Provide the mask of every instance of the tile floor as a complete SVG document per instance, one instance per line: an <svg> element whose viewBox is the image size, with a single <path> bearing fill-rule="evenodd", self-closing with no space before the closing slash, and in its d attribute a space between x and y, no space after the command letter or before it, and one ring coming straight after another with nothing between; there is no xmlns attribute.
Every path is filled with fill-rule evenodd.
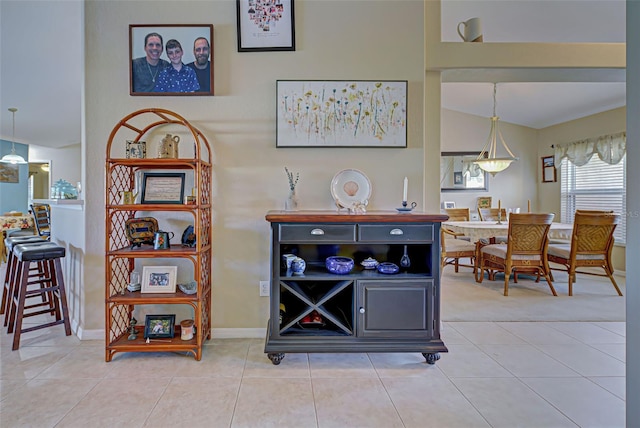
<svg viewBox="0 0 640 428"><path fill-rule="evenodd" d="M443 325L442 337L449 349L434 366L426 364L421 354L288 354L279 366L272 365L263 352L263 339L214 339L207 343L200 362L181 354L117 354L112 362L105 363L103 341L80 341L73 336L65 338L62 325L24 334L19 351L11 351L11 335L0 333L0 424L3 428L24 427L297 427L441 427L625 427L625 324L620 322L450 322Z"/></svg>

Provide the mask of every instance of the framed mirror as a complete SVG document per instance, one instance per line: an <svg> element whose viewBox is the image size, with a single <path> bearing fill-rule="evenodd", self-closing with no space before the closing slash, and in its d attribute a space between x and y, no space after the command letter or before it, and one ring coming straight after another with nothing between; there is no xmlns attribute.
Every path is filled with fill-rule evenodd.
<svg viewBox="0 0 640 428"><path fill-rule="evenodd" d="M481 152L469 152L442 152L440 164L440 183L442 192L455 191L488 191L488 173L479 168L474 162Z"/></svg>

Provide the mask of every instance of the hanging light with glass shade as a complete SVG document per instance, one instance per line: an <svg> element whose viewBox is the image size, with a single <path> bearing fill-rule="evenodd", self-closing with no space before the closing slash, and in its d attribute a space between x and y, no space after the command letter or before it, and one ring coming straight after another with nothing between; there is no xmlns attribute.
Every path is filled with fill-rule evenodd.
<svg viewBox="0 0 640 428"><path fill-rule="evenodd" d="M15 164L25 164L28 162L24 158L16 153L15 146L15 113L17 112L17 108L11 108L7 109L12 113L13 127L12 132L13 130L12 139L12 146L11 153L4 156L0 159L0 162Z"/></svg>
<svg viewBox="0 0 640 428"><path fill-rule="evenodd" d="M499 117L496 114L496 101L497 83L493 84L493 114L491 118L491 125L489 137L482 151L474 163L484 170L492 174L493 176L509 167L512 162L518 160L511 151L505 142L498 126ZM511 156L505 157L498 157L497 152L497 144L498 138L506 151Z"/></svg>

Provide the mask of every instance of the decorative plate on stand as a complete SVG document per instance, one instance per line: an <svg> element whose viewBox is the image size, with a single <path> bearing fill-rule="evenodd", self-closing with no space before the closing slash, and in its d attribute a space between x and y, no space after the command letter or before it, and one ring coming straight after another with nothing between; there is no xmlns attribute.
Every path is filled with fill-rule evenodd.
<svg viewBox="0 0 640 428"><path fill-rule="evenodd" d="M367 176L359 170L353 169L346 169L337 173L333 178L331 184L331 194L334 199L337 206L339 207L353 209L362 206L366 206L371 195L371 184Z"/></svg>

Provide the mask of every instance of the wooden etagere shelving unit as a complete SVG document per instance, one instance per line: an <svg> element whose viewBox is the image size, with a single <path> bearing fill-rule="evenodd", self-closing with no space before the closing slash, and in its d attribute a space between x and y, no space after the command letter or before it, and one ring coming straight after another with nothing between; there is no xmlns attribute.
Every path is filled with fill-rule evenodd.
<svg viewBox="0 0 640 428"><path fill-rule="evenodd" d="M184 118L170 110L151 108L134 112L125 117L115 126L110 134L106 150L105 259L105 360L110 361L116 352L145 352L180 351L192 353L196 360L201 360L203 340L210 339L211 323L211 281L210 270L212 257L211 240L211 189L212 161L210 145L204 135ZM131 292L127 290L130 273L134 268L137 259L151 259L171 258L191 260L193 266L193 277L197 283L197 293L188 295L178 290L170 294ZM196 204L121 204L122 191L134 191L136 174L152 170L193 171ZM197 240L195 247L182 247L180 243L171 245L170 249L156 250L150 245L143 245L132 249L125 230L125 221L132 217L153 216L153 212L162 212L184 217L191 215ZM194 310L195 334L192 340L181 340L179 324L175 329L174 338L168 341L146 343L144 337L144 320L138 320L136 340L128 340L130 323L135 305L167 304L190 305ZM185 132L185 128L191 135L192 141L182 138L182 145L193 144L193 158L155 159L155 153L147 151L147 159L126 159L124 148L127 140L135 142L143 141L155 132ZM159 134L152 138L157 141L163 137Z"/></svg>

